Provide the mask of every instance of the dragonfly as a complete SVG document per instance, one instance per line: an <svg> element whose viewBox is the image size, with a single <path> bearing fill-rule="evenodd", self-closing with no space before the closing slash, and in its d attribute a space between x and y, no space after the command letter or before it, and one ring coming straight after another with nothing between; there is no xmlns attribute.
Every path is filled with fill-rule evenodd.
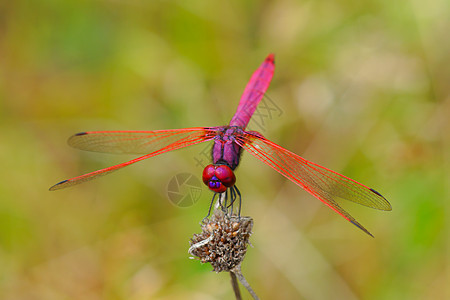
<svg viewBox="0 0 450 300"><path fill-rule="evenodd" d="M70 137L68 141L70 146L83 150L98 152L120 154L145 154L132 160L59 182L51 187L51 191L62 189L92 180L111 173L133 164L164 153L209 141L213 142L211 153L213 163L206 166L203 171L202 178L207 187L214 193L213 197L227 193L231 194L231 203L242 196L236 186L236 178L234 171L240 163L241 155L244 150L308 192L350 222L369 235L373 237L371 233L345 210L341 206L342 200L347 200L368 207L380 210L388 211L392 209L391 205L379 192L345 176L307 160L267 139L260 132L245 130L258 105L268 89L274 73L275 65L274 54L269 54L258 68L252 75L240 99L236 112L227 126L207 127L198 127L178 129L143 131L90 131L78 133Z"/></svg>

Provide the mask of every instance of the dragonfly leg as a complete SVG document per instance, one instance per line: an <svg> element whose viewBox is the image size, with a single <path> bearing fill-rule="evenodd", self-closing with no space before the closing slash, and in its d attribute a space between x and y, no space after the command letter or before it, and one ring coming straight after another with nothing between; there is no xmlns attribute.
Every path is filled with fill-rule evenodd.
<svg viewBox="0 0 450 300"><path fill-rule="evenodd" d="M241 205L242 203L241 198L241 194L239 190L236 186L233 186L235 190L235 192L237 195L236 199L238 196L239 200L239 203L238 216L240 220L241 214Z"/></svg>
<svg viewBox="0 0 450 300"><path fill-rule="evenodd" d="M230 189L230 203L228 207L230 207L230 215L233 215L234 209L234 204L236 197L235 191L234 190L232 186Z"/></svg>
<svg viewBox="0 0 450 300"><path fill-rule="evenodd" d="M235 201L239 198L239 206L238 215L240 218L241 208L241 195L239 189L235 186L234 186L230 188L230 195L231 201L227 208L230 207L231 207L230 212L231 210L231 214L233 214L234 205Z"/></svg>
<svg viewBox="0 0 450 300"><path fill-rule="evenodd" d="M228 195L229 197L228 192L228 188L224 193L225 193L224 197L219 197L219 204L222 211L226 214L227 214L227 209ZM222 203L222 199L224 199L224 203ZM223 193L221 194L222 196L223 194Z"/></svg>
<svg viewBox="0 0 450 300"><path fill-rule="evenodd" d="M202 221L202 222L210 216L212 207L214 202L214 200L216 196L219 193L214 193L214 194L211 201L208 212L207 216L204 217ZM220 196L219 198L219 203L220 201Z"/></svg>

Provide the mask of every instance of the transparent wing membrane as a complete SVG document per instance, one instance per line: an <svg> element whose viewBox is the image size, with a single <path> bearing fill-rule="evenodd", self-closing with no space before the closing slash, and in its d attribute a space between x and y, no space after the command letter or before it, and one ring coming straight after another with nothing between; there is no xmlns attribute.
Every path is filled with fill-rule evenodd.
<svg viewBox="0 0 450 300"><path fill-rule="evenodd" d="M120 154L147 154L153 152L175 142L181 143L187 139L189 141L189 137L194 136L200 132L205 132L205 128L200 127L198 128L192 128L168 130L142 131L100 131L82 132L74 135L69 138L68 143L72 147L83 150L96 152Z"/></svg>
<svg viewBox="0 0 450 300"><path fill-rule="evenodd" d="M238 137L239 144L253 155L293 182L300 186L358 227L371 236L369 232L338 204L342 198L343 199L369 207L381 210L392 210L391 206L387 200L379 193L347 177L311 162L293 153L270 141L261 136L249 133L245 135Z"/></svg>
<svg viewBox="0 0 450 300"><path fill-rule="evenodd" d="M145 155L137 158L114 166L99 170L66 180L60 182L50 188L51 191L68 187L98 178L120 169L124 167L154 156L174 150L197 144L203 142L208 141L214 138L214 133L213 129L203 128L190 128L183 129L152 131L107 131L87 132L76 134L69 139L69 144L74 147L79 149L91 151L111 153L148 153ZM131 147L131 151L127 148L127 146Z"/></svg>

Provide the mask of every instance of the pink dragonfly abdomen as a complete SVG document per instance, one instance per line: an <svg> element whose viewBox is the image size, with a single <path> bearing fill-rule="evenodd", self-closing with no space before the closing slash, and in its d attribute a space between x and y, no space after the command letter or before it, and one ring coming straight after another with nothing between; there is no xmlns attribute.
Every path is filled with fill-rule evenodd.
<svg viewBox="0 0 450 300"><path fill-rule="evenodd" d="M261 65L253 74L242 95L236 112L230 122L229 126L238 126L245 129L263 96L268 88L274 73L274 54L269 54Z"/></svg>

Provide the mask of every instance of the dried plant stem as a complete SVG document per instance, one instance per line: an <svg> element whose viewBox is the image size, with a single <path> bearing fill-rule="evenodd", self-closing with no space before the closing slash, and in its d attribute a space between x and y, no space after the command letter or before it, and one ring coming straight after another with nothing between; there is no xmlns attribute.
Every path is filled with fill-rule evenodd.
<svg viewBox="0 0 450 300"><path fill-rule="evenodd" d="M240 266L240 264L230 271L230 274L234 274L238 278L240 283L244 286L255 300L259 300L258 296L256 294L250 285L242 274Z"/></svg>
<svg viewBox="0 0 450 300"><path fill-rule="evenodd" d="M224 271L230 272L231 282L236 299L241 300L242 298L239 286L239 282L246 288L251 295L253 299L259 299L242 274L240 266L246 254L253 225L253 219L248 216L243 217L233 212L233 206L229 209L222 193L216 201L212 214L203 219L201 223L202 232L198 234L194 234L190 242L190 247L188 251L192 259L198 259L203 263L210 263L214 271L218 273Z"/></svg>
<svg viewBox="0 0 450 300"><path fill-rule="evenodd" d="M236 298L236 300L240 300L242 299L241 294L239 288L239 286L236 275L234 272L230 271L229 273L230 273L232 287Z"/></svg>

